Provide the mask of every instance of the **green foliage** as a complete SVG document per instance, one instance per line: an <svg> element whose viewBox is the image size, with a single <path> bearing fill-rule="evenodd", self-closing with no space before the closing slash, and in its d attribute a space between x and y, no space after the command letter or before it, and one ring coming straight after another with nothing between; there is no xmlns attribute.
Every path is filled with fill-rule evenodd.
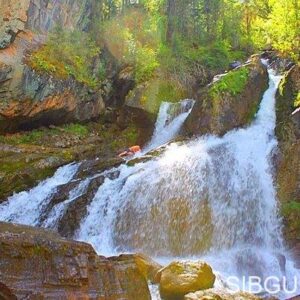
<svg viewBox="0 0 300 300"><path fill-rule="evenodd" d="M97 85L99 78L95 77L93 73L92 67L94 59L100 52L100 49L97 47L95 42L91 39L87 33L76 31L64 31L58 28L49 36L49 37L45 45L32 54L29 59L29 63L34 69L52 74L58 77L65 78L72 76L78 81L87 85L93 88ZM103 70L102 70L100 75L102 76Z"/></svg>
<svg viewBox="0 0 300 300"><path fill-rule="evenodd" d="M200 49L200 53L201 61L207 68L212 69L223 69L227 68L230 62L230 47L227 43L223 42L218 42L220 43L215 43L211 46L207 48L204 48Z"/></svg>
<svg viewBox="0 0 300 300"><path fill-rule="evenodd" d="M118 18L106 22L104 26L104 43L116 59L121 63L125 65L130 65L134 66L135 72L135 78L137 82L142 82L150 79L159 65L157 58L157 50L160 37L157 30L153 29L153 25L150 16L146 15L144 11L133 10Z"/></svg>
<svg viewBox="0 0 300 300"><path fill-rule="evenodd" d="M155 51L153 49L145 47L141 47L137 49L136 60L136 70L135 77L137 82L141 82L149 80L153 75L155 70L158 68L159 64L156 55Z"/></svg>
<svg viewBox="0 0 300 300"><path fill-rule="evenodd" d="M224 93L228 93L233 96L234 96L242 92L245 87L249 75L249 71L247 67L242 67L238 69L231 71L223 77L216 83L212 87L209 92L212 98L216 99L217 98Z"/></svg>

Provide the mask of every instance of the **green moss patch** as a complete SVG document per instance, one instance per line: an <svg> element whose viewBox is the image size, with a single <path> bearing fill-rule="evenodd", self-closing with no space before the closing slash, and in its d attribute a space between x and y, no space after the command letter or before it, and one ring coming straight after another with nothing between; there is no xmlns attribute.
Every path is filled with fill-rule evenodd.
<svg viewBox="0 0 300 300"><path fill-rule="evenodd" d="M223 77L217 82L212 86L209 92L210 96L215 99L219 97L224 93L228 93L232 96L234 96L241 93L244 89L247 83L249 75L250 72L248 68L244 67L231 71Z"/></svg>

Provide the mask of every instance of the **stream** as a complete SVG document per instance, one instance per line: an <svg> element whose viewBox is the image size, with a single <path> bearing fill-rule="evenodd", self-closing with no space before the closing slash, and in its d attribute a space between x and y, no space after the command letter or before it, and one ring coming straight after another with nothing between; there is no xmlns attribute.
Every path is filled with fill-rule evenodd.
<svg viewBox="0 0 300 300"><path fill-rule="evenodd" d="M218 275L218 285L233 276L239 279L239 287L243 289L242 278L256 276L263 280L272 276L280 279L280 285L286 279L291 290L295 279L300 284L300 271L294 268L294 264L284 244L281 230L282 224L279 216L273 172L272 157L276 151L277 143L274 131L276 123L275 106L275 96L281 77L269 70L269 87L266 91L255 119L249 127L230 131L223 138L210 135L195 138L186 142L178 142L168 143L176 137L194 104L194 100L184 100L178 104L163 103L160 109L153 137L143 150L141 156L160 146L165 145L160 154L149 160L137 163L132 166L124 164L114 169L120 174L115 178L107 178L99 188L89 205L87 215L82 219L74 238L91 243L99 254L109 256L123 253L142 252L164 264L177 259L206 260ZM80 164L74 163L58 169L54 176L42 182L32 190L16 194L0 206L0 220L55 229L64 210L79 196L83 194L91 178L84 179L70 192L68 200L53 207L41 225L39 219L41 215L60 185L72 181ZM158 299L157 290L153 288L153 297ZM286 293L281 292L277 295L282 298L286 298ZM271 279L269 285L275 282Z"/></svg>

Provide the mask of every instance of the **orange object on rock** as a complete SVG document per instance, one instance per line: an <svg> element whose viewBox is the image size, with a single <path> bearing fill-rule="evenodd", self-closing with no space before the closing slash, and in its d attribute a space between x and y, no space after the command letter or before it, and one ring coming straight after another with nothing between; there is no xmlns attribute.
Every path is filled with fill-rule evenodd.
<svg viewBox="0 0 300 300"><path fill-rule="evenodd" d="M130 152L136 153L141 151L141 150L140 146L136 145L137 146L133 146L129 148Z"/></svg>
<svg viewBox="0 0 300 300"><path fill-rule="evenodd" d="M136 153L141 151L141 150L140 146L136 145L137 146L133 146L131 147L119 154L119 157L125 157L133 155Z"/></svg>

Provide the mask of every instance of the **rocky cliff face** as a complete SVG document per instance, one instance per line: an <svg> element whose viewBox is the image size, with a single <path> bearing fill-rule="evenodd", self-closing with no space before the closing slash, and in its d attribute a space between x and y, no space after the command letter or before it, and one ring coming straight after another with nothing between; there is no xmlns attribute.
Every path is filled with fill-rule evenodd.
<svg viewBox="0 0 300 300"><path fill-rule="evenodd" d="M30 227L5 223L0 223L0 245L1 253L0 276L0 286L4 299L103 299L112 300L121 299L128 300L141 299L146 300L151 298L146 280L140 272L134 256L124 256L112 258L99 257L89 244L62 239L59 235L53 232Z"/></svg>
<svg viewBox="0 0 300 300"><path fill-rule="evenodd" d="M190 115L187 119L184 126L184 130L187 135L201 135L210 133L222 135L232 129L244 126L252 120L258 108L262 96L267 87L268 77L266 67L261 64L259 57L253 57L250 63L223 76L213 84L205 88L198 91L196 97L197 100Z"/></svg>
<svg viewBox="0 0 300 300"><path fill-rule="evenodd" d="M0 6L3 16L0 20L0 49L6 48L13 42L20 31L29 30L37 33L46 34L55 26L59 25L65 28L73 29L88 30L91 25L92 18L94 13L94 8L96 4L96 0L78 0L58 1L52 0L48 1L42 0L24 0L20 1L10 0L0 0Z"/></svg>
<svg viewBox="0 0 300 300"><path fill-rule="evenodd" d="M100 91L91 91L88 87L78 83L73 79L63 80L58 80L46 74L38 74L28 67L23 68L23 74L19 89L11 88L16 78L12 77L11 82L6 92L14 95L19 93L20 100L14 100L16 96L8 101L3 100L0 106L0 133L11 132L19 130L26 130L53 124L57 125L72 122L81 122L97 118L106 108ZM1 73L5 80L9 80L11 67L6 65Z"/></svg>
<svg viewBox="0 0 300 300"><path fill-rule="evenodd" d="M279 142L279 151L277 165L278 196L281 203L282 213L284 217L284 221L285 225L284 230L286 238L291 247L300 242L300 161L300 112L295 109L294 104L300 90L300 67L296 65L287 72L282 82L277 95L277 105L276 109L277 113L277 121L276 132ZM298 248L299 253L299 246L294 249Z"/></svg>
<svg viewBox="0 0 300 300"><path fill-rule="evenodd" d="M28 0L22 1L0 1L0 8L3 13L3 17L0 21L0 54L0 133L33 128L45 125L87 121L99 116L105 109L104 98L111 97L111 91L98 89L94 91L72 79L59 80L49 75L36 73L26 65L26 54L40 45L51 30L57 25L69 30L89 31L97 17L95 8L97 1L93 0L77 1L60 1Z"/></svg>
<svg viewBox="0 0 300 300"><path fill-rule="evenodd" d="M4 48L10 45L14 40L16 36L19 32L24 30L27 22L27 11L29 7L30 0L19 1L9 0L0 0L0 7L2 15L0 19L0 49Z"/></svg>

